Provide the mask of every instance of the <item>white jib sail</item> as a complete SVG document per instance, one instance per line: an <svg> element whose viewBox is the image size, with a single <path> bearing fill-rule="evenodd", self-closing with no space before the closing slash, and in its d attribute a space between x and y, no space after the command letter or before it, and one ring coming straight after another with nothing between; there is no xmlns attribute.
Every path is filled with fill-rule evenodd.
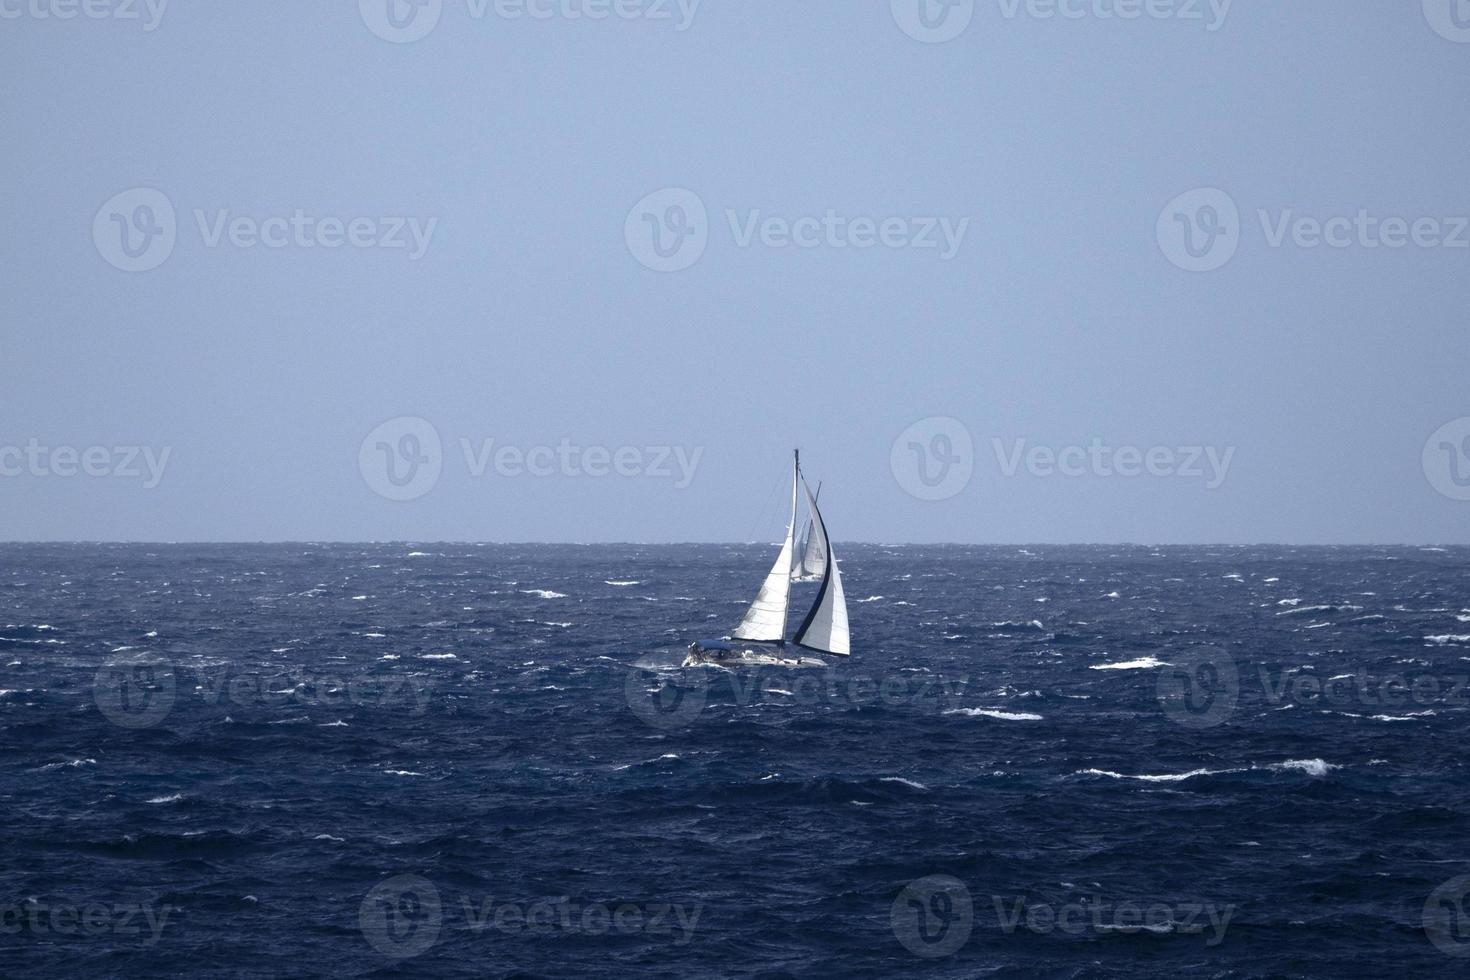
<svg viewBox="0 0 1470 980"><path fill-rule="evenodd" d="M732 635L739 639L778 642L784 641L795 548L794 543L797 497L796 474L793 475L791 517L782 548L756 598Z"/></svg>
<svg viewBox="0 0 1470 980"><path fill-rule="evenodd" d="M813 533L813 524L809 517L797 551L801 557L792 570L792 579L797 581L814 579L822 575L825 569L826 558L823 544ZM819 502L821 490L820 484L813 499Z"/></svg>
<svg viewBox="0 0 1470 980"><path fill-rule="evenodd" d="M802 558L799 568L799 576L804 577L813 577L820 576L824 571L826 564L826 550L820 536L815 533L813 527L809 524Z"/></svg>
<svg viewBox="0 0 1470 980"><path fill-rule="evenodd" d="M814 650L839 655L850 655L850 640L847 608L838 565L832 551L822 518L810 489L802 480L813 519L813 540L819 543L824 557L823 577L815 603L798 629L794 638L796 643Z"/></svg>

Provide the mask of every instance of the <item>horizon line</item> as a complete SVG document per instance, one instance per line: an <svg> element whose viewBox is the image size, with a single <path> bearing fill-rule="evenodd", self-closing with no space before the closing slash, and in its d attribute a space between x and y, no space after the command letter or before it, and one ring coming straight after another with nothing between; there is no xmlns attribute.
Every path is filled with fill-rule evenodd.
<svg viewBox="0 0 1470 980"><path fill-rule="evenodd" d="M34 538L30 539L0 539L0 545L138 545L168 547L203 545L267 546L276 545L424 545L477 547L492 546L538 547L543 546L603 547L631 546L646 547L707 546L780 547L780 541L646 541L624 540L592 541L431 539L357 539L335 538L309 539L90 539ZM836 543L846 546L902 548L911 547L980 547L1021 548L1044 547L1207 548L1402 548L1429 549L1470 548L1470 543L1432 542L1299 542L1277 541L1233 542L1183 541L1167 542L1119 541L1026 542L926 541L880 541L849 540Z"/></svg>

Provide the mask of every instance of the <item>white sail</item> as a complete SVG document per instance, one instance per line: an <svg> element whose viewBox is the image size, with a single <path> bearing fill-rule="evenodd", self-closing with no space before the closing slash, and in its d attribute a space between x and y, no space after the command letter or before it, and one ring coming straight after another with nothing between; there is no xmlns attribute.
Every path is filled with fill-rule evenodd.
<svg viewBox="0 0 1470 980"><path fill-rule="evenodd" d="M797 553L801 556L792 571L792 579L798 581L806 579L814 579L822 575L825 569L826 561L825 549L821 540L813 534L813 521L809 518ZM819 502L821 489L820 484L813 499Z"/></svg>
<svg viewBox="0 0 1470 980"><path fill-rule="evenodd" d="M756 598L732 635L737 639L783 642L787 620L790 589L795 552L794 537L796 521L798 467L793 474L791 517L782 548Z"/></svg>
<svg viewBox="0 0 1470 980"><path fill-rule="evenodd" d="M812 493L802 480L812 517L814 541L818 542L824 558L823 577L815 602L795 634L794 641L799 645L822 652L845 656L850 654L850 640L847 610L839 567L833 554L823 521Z"/></svg>

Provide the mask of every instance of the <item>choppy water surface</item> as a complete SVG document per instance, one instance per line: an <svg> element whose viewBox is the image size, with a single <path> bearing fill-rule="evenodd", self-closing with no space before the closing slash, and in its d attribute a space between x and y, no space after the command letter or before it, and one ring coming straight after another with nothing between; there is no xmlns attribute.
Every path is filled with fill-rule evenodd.
<svg viewBox="0 0 1470 980"><path fill-rule="evenodd" d="M187 546L9 545L0 547L0 972L108 975L803 976L1313 976L1450 975L1470 963L1470 830L1465 762L1470 701L1470 549L1099 548L841 548L856 655L832 669L678 669L684 644L733 624L771 560L767 546Z"/></svg>

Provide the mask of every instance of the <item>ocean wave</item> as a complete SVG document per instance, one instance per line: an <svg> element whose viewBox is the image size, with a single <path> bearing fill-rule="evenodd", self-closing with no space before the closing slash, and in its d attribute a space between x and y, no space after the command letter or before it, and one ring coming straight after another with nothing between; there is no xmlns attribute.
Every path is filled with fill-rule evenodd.
<svg viewBox="0 0 1470 980"><path fill-rule="evenodd" d="M1010 712L997 709L971 708L957 708L944 711L943 714L950 715L961 715L969 717L986 717L999 720L1020 721L1039 721L1044 720L1041 715L1025 712Z"/></svg>
<svg viewBox="0 0 1470 980"><path fill-rule="evenodd" d="M902 777L881 777L879 782L901 784L920 791L927 791L928 787L922 783Z"/></svg>
<svg viewBox="0 0 1470 980"><path fill-rule="evenodd" d="M1170 664L1150 656L1129 661L1090 665L1088 669L1097 670L1118 670L1149 669L1170 666Z"/></svg>
<svg viewBox="0 0 1470 980"><path fill-rule="evenodd" d="M1097 776L1121 780L1128 779L1153 783L1162 783L1179 782L1198 777L1248 771L1244 769L1234 769L1212 770L1203 768L1177 774L1125 774L1112 771L1090 768L1074 773L1078 775Z"/></svg>
<svg viewBox="0 0 1470 980"><path fill-rule="evenodd" d="M1284 762L1219 769L1200 768L1181 773L1145 774L1128 774L1093 768L1079 771L1073 775L1094 776L1154 783L1173 783L1203 777L1236 774L1254 771L1273 771L1280 772L1299 771L1314 777L1322 777L1340 767L1320 759L1290 760Z"/></svg>

